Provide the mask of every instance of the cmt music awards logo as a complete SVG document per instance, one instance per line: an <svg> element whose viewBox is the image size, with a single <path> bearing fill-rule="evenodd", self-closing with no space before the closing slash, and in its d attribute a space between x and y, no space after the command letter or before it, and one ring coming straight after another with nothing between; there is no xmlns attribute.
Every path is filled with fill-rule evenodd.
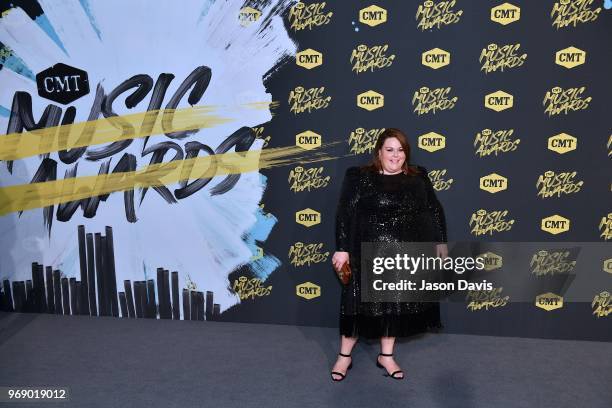
<svg viewBox="0 0 612 408"><path fill-rule="evenodd" d="M330 176L323 176L324 166L306 169L300 166L298 166L290 171L288 179L290 186L290 190L296 193L307 190L308 191L325 187L328 185L331 178Z"/></svg>
<svg viewBox="0 0 612 408"><path fill-rule="evenodd" d="M309 300L321 296L321 287L311 282L305 282L296 286L296 295L305 299Z"/></svg>
<svg viewBox="0 0 612 408"><path fill-rule="evenodd" d="M466 296L467 305L466 308L471 311L481 310L482 309L487 310L490 308L495 308L502 307L507 305L510 297L508 295L502 296L502 287L489 290L470 290Z"/></svg>
<svg viewBox="0 0 612 408"><path fill-rule="evenodd" d="M603 291L594 297L591 305L593 309L593 315L597 316L597 318L602 317L606 317L612 313L612 307L611 296L608 291Z"/></svg>
<svg viewBox="0 0 612 408"><path fill-rule="evenodd" d="M371 111L384 107L384 95L372 90L367 91L357 95L357 106L361 108L366 110Z"/></svg>
<svg viewBox="0 0 612 408"><path fill-rule="evenodd" d="M442 1L435 3L431 0L427 0L422 4L418 6L415 18L418 22L417 27L423 31L432 29L433 28L439 29L444 26L458 23L463 13L463 10L453 10L456 5L456 0Z"/></svg>
<svg viewBox="0 0 612 408"><path fill-rule="evenodd" d="M544 310L549 311L559 309L563 307L563 297L553 293L549 292L536 296L535 301L535 306Z"/></svg>
<svg viewBox="0 0 612 408"><path fill-rule="evenodd" d="M516 150L521 140L517 138L513 140L514 129L510 129L493 131L490 129L484 129L476 135L473 144L475 148L475 155L481 157L493 155L497 156L501 153L511 152Z"/></svg>
<svg viewBox="0 0 612 408"><path fill-rule="evenodd" d="M445 66L450 65L451 55L449 52L439 48L435 48L422 53L422 65L429 67L433 69L438 69Z"/></svg>
<svg viewBox="0 0 612 408"><path fill-rule="evenodd" d="M434 152L445 148L445 137L435 132L429 132L425 134L418 137L417 140L418 147L429 152Z"/></svg>
<svg viewBox="0 0 612 408"><path fill-rule="evenodd" d="M488 234L491 235L496 232L510 231L515 221L514 219L506 219L509 213L509 210L499 210L489 211L481 209L472 214L469 224L472 234L476 236Z"/></svg>
<svg viewBox="0 0 612 408"><path fill-rule="evenodd" d="M258 21L262 14L259 10L250 7L246 7L241 9L239 13L239 20L241 25L246 27L252 23Z"/></svg>
<svg viewBox="0 0 612 408"><path fill-rule="evenodd" d="M527 58L527 54L525 53L519 55L518 51L520 47L520 43L500 46L494 43L493 43L482 49L479 59L479 63L482 63L481 70L487 74L491 72L499 71L503 72L505 69L514 68L522 66Z"/></svg>
<svg viewBox="0 0 612 408"><path fill-rule="evenodd" d="M296 65L300 66L307 69L312 69L319 66L323 65L323 54L313 49L309 48L296 54Z"/></svg>
<svg viewBox="0 0 612 408"><path fill-rule="evenodd" d="M333 15L333 12L327 12L323 10L326 6L326 2L312 3L307 5L301 2L297 2L294 6L290 8L289 16L290 28L295 31L299 31L305 29L312 30L313 27L321 26L329 24Z"/></svg>
<svg viewBox="0 0 612 408"><path fill-rule="evenodd" d="M582 180L574 180L577 174L577 171L569 172L561 172L557 174L552 171L546 171L545 173L539 176L536 185L538 191L537 196L543 199L552 197L554 196L559 197L564 194L574 194L580 191L584 183Z"/></svg>
<svg viewBox="0 0 612 408"><path fill-rule="evenodd" d="M559 249L557 250L541 250L534 254L530 262L531 273L537 276L551 275L572 272L576 264L577 255L572 255L572 251L565 249Z"/></svg>
<svg viewBox="0 0 612 408"><path fill-rule="evenodd" d="M414 93L412 100L412 105L415 107L413 111L419 115L430 113L434 114L438 111L449 110L455 107L455 105L458 100L458 96L450 97L449 95L452 89L448 87L437 88L431 89L425 86Z"/></svg>
<svg viewBox="0 0 612 408"><path fill-rule="evenodd" d="M492 93L485 96L485 107L494 111L499 112L508 109L512 108L514 104L514 96L501 90L497 91Z"/></svg>
<svg viewBox="0 0 612 408"><path fill-rule="evenodd" d="M612 238L612 213L608 213L607 217L602 217L601 221L599 225L599 229L601 232L600 238L602 238L607 241L608 240Z"/></svg>
<svg viewBox="0 0 612 408"><path fill-rule="evenodd" d="M288 255L290 262L293 266L298 267L306 265L311 266L311 264L321 263L326 261L329 255L329 251L323 252L322 253L323 243L319 243L305 244L301 242L297 242L291 246L289 250Z"/></svg>
<svg viewBox="0 0 612 408"><path fill-rule="evenodd" d="M503 4L496 6L491 9L490 17L491 21L496 22L502 25L507 25L516 21L520 20L520 9L519 7L509 3L503 3Z"/></svg>
<svg viewBox="0 0 612 408"><path fill-rule="evenodd" d="M564 154L571 151L575 150L577 147L577 138L565 133L561 133L554 136L549 137L547 145L548 149L555 152L559 154Z"/></svg>
<svg viewBox="0 0 612 408"><path fill-rule="evenodd" d="M433 170L429 171L428 175L432 183L433 187L436 191L444 191L450 189L454 180L453 178L446 179L445 176L447 172L447 169L441 169L439 170Z"/></svg>
<svg viewBox="0 0 612 408"><path fill-rule="evenodd" d="M482 258L484 265L484 271L491 271L497 269L503 268L503 257L494 253L489 251L478 256L480 258Z"/></svg>
<svg viewBox="0 0 612 408"><path fill-rule="evenodd" d="M593 8L594 0L558 0L554 4L550 14L552 21L552 26L558 29L572 25L575 27L580 23L586 23L594 21L597 19L601 11L601 7Z"/></svg>
<svg viewBox="0 0 612 408"><path fill-rule="evenodd" d="M569 231L571 222L566 218L557 214L547 217L541 220L541 230L542 230L551 234L554 235Z"/></svg>
<svg viewBox="0 0 612 408"><path fill-rule="evenodd" d="M350 62L353 65L351 70L358 74L369 70L373 73L375 69L382 69L391 66L395 58L395 54L387 55L386 53L389 47L388 44L382 45L376 45L371 47L361 44L351 51Z"/></svg>
<svg viewBox="0 0 612 408"><path fill-rule="evenodd" d="M239 295L240 299L243 300L250 298L253 300L257 297L267 296L271 293L272 285L264 287L260 278L252 278L250 279L244 276L240 276L233 284L232 289L235 293Z"/></svg>
<svg viewBox="0 0 612 408"><path fill-rule="evenodd" d="M371 153L375 146L377 140L379 136L386 128L378 128L370 129L358 128L352 131L348 139L348 143L350 148L350 153L354 154Z"/></svg>
<svg viewBox="0 0 612 408"><path fill-rule="evenodd" d="M63 104L69 104L86 95L90 92L87 72L71 66L62 63L58 63L47 69L42 71L36 75L36 80L39 96Z"/></svg>
<svg viewBox="0 0 612 408"><path fill-rule="evenodd" d="M332 97L330 96L324 96L325 87L315 87L307 89L301 86L297 86L294 90L290 91L288 102L290 105L290 112L292 112L296 115L307 111L309 113L314 110L324 109L328 107Z"/></svg>
<svg viewBox="0 0 612 408"><path fill-rule="evenodd" d="M571 69L577 66L584 64L586 60L586 52L575 47L572 46L556 52L555 57L555 63L568 69Z"/></svg>
<svg viewBox="0 0 612 408"><path fill-rule="evenodd" d="M544 112L551 116L557 115L562 113L567 115L569 111L577 111L587 109L592 99L590 96L583 98L582 95L586 88L585 86L580 87L564 89L560 87L554 87L546 93L542 104L546 107Z"/></svg>

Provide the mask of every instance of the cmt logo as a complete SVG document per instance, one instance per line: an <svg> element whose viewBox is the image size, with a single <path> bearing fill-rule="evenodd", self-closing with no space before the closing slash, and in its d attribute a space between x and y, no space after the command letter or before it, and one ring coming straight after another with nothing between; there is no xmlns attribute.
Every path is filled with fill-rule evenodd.
<svg viewBox="0 0 612 408"><path fill-rule="evenodd" d="M608 273L612 274L612 258L608 259L603 261L603 270Z"/></svg>
<svg viewBox="0 0 612 408"><path fill-rule="evenodd" d="M488 175L480 178L480 189L486 191L490 193L496 193L500 191L507 190L508 182L507 178L495 173L492 173Z"/></svg>
<svg viewBox="0 0 612 408"><path fill-rule="evenodd" d="M478 256L483 259L484 267L484 271L491 271L496 269L500 269L503 265L503 259L501 256L491 252L487 252Z"/></svg>
<svg viewBox="0 0 612 408"><path fill-rule="evenodd" d="M568 231L570 228L570 220L559 215L555 215L548 217L541 220L541 229L546 232L550 233L554 235L564 232Z"/></svg>
<svg viewBox="0 0 612 408"><path fill-rule="evenodd" d="M577 138L565 133L561 133L554 136L548 137L548 149L557 153L562 154L575 150L577 147Z"/></svg>
<svg viewBox="0 0 612 408"><path fill-rule="evenodd" d="M442 49L438 48L435 48L428 51L422 53L422 65L429 67L433 69L437 69L446 66L450 64L450 53Z"/></svg>
<svg viewBox="0 0 612 408"><path fill-rule="evenodd" d="M370 111L380 108L384 106L384 95L378 93L372 90L370 90L357 95L357 106Z"/></svg>
<svg viewBox="0 0 612 408"><path fill-rule="evenodd" d="M322 65L323 61L323 54L313 49L309 48L296 54L296 64L307 69L311 69L316 67Z"/></svg>
<svg viewBox="0 0 612 408"><path fill-rule="evenodd" d="M586 57L586 52L575 47L572 46L567 48L557 51L555 55L555 63L566 68L570 69L577 66L585 63Z"/></svg>
<svg viewBox="0 0 612 408"><path fill-rule="evenodd" d="M493 110L499 112L513 107L513 97L512 95L500 90L485 96L485 107Z"/></svg>
<svg viewBox="0 0 612 408"><path fill-rule="evenodd" d="M492 21L503 25L507 25L516 21L520 20L520 8L510 3L504 3L492 8L491 11L490 17Z"/></svg>
<svg viewBox="0 0 612 408"><path fill-rule="evenodd" d="M296 286L296 295L309 300L321 296L321 288L317 285L311 282L305 282Z"/></svg>
<svg viewBox="0 0 612 408"><path fill-rule="evenodd" d="M418 147L429 152L434 152L445 148L445 137L441 135L434 132L430 132L425 134L418 137Z"/></svg>
<svg viewBox="0 0 612 408"><path fill-rule="evenodd" d="M371 5L371 6L364 8L359 11L359 21L362 23L373 27L386 22L387 20L387 11L383 8L376 5Z"/></svg>
<svg viewBox="0 0 612 408"><path fill-rule="evenodd" d="M241 25L243 26L247 26L253 22L257 21L260 18L262 13L258 10L250 7L245 7L240 10L238 17Z"/></svg>
<svg viewBox="0 0 612 408"><path fill-rule="evenodd" d="M309 227L319 224L321 221L321 214L313 209L309 208L302 210L295 213L296 218L296 223Z"/></svg>
<svg viewBox="0 0 612 408"><path fill-rule="evenodd" d="M303 132L296 135L296 146L300 147L306 150L311 150L321 146L322 139L321 135L309 130Z"/></svg>
<svg viewBox="0 0 612 408"><path fill-rule="evenodd" d="M71 66L62 63L58 63L42 71L36 75L36 80L39 96L62 104L68 104L88 94L90 92L87 72Z"/></svg>
<svg viewBox="0 0 612 408"><path fill-rule="evenodd" d="M563 306L563 297L550 292L539 295L535 297L535 306L547 311L550 311L564 307Z"/></svg>

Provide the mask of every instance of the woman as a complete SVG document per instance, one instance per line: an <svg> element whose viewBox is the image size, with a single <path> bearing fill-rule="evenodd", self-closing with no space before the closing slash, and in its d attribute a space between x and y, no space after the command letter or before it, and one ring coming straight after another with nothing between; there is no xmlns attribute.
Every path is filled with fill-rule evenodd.
<svg viewBox="0 0 612 408"><path fill-rule="evenodd" d="M370 338L380 338L381 350L377 358L377 366L386 370L386 375L396 379L403 379L403 372L393 358L393 348L396 337L402 337L425 331L430 328L441 328L439 304L435 302L385 302L362 303L360 297L360 260L361 242L437 242L435 255L445 258L448 253L445 217L425 168L409 165L410 149L406 136L399 129L389 128L382 132L376 143L372 160L368 166L347 168L343 183L336 218L336 251L331 259L334 267L338 272L346 262L351 266L352 274L348 284L343 286L341 299L340 322L341 345L339 356L332 370L332 380L341 382L352 365L351 351L359 336Z"/></svg>

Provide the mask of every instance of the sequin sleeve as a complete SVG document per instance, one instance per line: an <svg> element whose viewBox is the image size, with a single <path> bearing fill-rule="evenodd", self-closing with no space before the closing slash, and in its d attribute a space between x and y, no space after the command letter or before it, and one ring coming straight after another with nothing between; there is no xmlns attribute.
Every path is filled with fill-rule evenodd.
<svg viewBox="0 0 612 408"><path fill-rule="evenodd" d="M443 208L438 199L430 179L429 178L428 173L425 167L419 166L419 169L424 180L427 194L427 201L426 205L432 216L435 230L436 242L447 242L447 232L445 215Z"/></svg>
<svg viewBox="0 0 612 408"><path fill-rule="evenodd" d="M357 203L359 199L358 183L359 171L359 167L349 167L346 171L343 181L339 200L336 213L336 251L345 252L349 252L352 229Z"/></svg>

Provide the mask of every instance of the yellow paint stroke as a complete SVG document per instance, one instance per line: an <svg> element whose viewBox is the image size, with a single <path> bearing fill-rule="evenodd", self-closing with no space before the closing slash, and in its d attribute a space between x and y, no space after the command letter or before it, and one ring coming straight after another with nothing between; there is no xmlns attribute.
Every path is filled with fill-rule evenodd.
<svg viewBox="0 0 612 408"><path fill-rule="evenodd" d="M123 140L134 139L166 133L209 128L237 120L233 118L227 118L215 113L220 107L216 105L203 105L177 109L162 109L74 123L67 125L60 125L38 130L0 135L0 160L9 161L79 147L110 143ZM275 102L251 102L239 106L249 109L263 109L272 106Z"/></svg>
<svg viewBox="0 0 612 408"><path fill-rule="evenodd" d="M209 156L204 156L178 161L149 165L135 171L79 177L43 182L11 186L0 188L0 216L13 212L45 207L115 192L176 183L182 180L192 180L230 174L247 173L261 169L293 164L305 164L338 158L324 152L323 147L328 148L343 141L330 142L315 151L304 151L301 147L293 146L255 150L239 153L231 152Z"/></svg>

